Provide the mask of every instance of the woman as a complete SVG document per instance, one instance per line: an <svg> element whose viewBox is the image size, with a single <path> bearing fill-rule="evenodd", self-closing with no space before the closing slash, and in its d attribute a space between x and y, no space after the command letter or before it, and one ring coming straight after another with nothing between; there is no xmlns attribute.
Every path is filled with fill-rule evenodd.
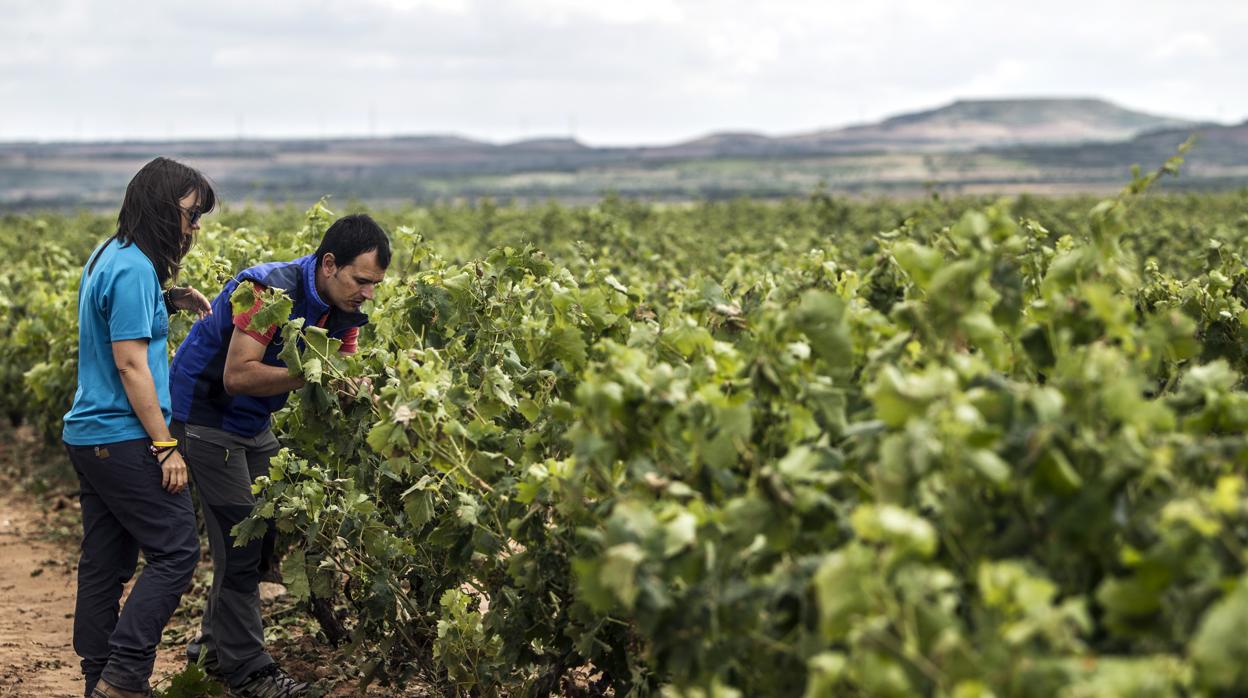
<svg viewBox="0 0 1248 698"><path fill-rule="evenodd" d="M79 335L78 386L71 409L64 418L63 438L80 482L83 534L73 638L90 698L113 698L150 695L149 680L162 631L189 585L199 554L195 517L187 485L187 468L168 427L171 413L168 380L168 314L179 308L206 315L211 307L202 293L190 288L161 289L178 276L181 261L192 245L200 217L215 208L215 193L206 178L194 169L163 157L145 164L128 185L115 233L93 252L82 274L78 301ZM133 575L140 549L147 563L119 616L122 587Z"/></svg>

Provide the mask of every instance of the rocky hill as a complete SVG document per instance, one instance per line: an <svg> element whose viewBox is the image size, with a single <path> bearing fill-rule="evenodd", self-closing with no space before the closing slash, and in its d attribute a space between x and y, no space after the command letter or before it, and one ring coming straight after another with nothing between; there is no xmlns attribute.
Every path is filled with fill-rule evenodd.
<svg viewBox="0 0 1248 698"><path fill-rule="evenodd" d="M939 183L993 190L1002 185L1080 186L1090 182L1121 182L1130 163L1159 164L1193 131L1203 132L1202 142L1191 152L1189 173L1229 187L1248 178L1248 125L1220 126L1137 112L1100 99L1033 99L960 100L939 108L899 115L875 123L780 137L748 132L723 132L676 144L627 147L594 147L569 138L538 138L500 144L445 134L379 138L217 140L180 142L0 143L0 211L45 207L115 206L130 176L155 154L183 159L213 176L229 199L314 200L322 194L384 201L422 201L481 196L591 199L608 190L644 197L675 198L798 193L822 181L849 191L911 191Z"/></svg>
<svg viewBox="0 0 1248 698"><path fill-rule="evenodd" d="M689 156L712 157L785 154L789 155L867 152L942 152L990 147L1039 144L1054 145L1094 142L1124 141L1151 130L1195 128L1196 122L1130 110L1100 99L1066 98L959 100L939 108L898 115L876 123L773 138L755 134L722 133L709 136L667 148L667 152L681 152Z"/></svg>

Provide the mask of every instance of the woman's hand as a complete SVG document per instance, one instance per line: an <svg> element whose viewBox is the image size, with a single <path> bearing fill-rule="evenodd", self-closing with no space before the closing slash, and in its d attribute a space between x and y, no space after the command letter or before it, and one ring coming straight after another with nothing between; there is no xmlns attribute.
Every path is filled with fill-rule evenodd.
<svg viewBox="0 0 1248 698"><path fill-rule="evenodd" d="M211 314L211 303L200 291L191 287L174 287L169 290L169 300L175 309L193 312L201 319Z"/></svg>
<svg viewBox="0 0 1248 698"><path fill-rule="evenodd" d="M176 448L166 454L161 454L158 458L163 459L162 466L162 487L172 494L178 494L186 487L188 480L188 473L186 465L181 453Z"/></svg>

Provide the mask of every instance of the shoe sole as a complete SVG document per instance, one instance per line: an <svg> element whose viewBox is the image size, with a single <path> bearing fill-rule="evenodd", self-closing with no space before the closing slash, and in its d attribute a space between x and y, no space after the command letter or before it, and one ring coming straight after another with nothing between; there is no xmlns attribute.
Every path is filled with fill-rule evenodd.
<svg viewBox="0 0 1248 698"><path fill-rule="evenodd" d="M309 694L310 685L305 683L301 685L297 692L290 692L282 695L283 697L288 696L292 698L300 698ZM238 692L233 688L226 685L226 698L252 698L244 693Z"/></svg>

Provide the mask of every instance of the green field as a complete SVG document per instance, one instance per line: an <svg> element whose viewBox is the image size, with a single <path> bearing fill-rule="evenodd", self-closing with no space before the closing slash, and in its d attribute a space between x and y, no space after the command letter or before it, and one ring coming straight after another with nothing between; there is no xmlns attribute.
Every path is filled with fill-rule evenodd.
<svg viewBox="0 0 1248 698"><path fill-rule="evenodd" d="M287 449L275 460L257 516L274 516L290 545L282 570L291 593L334 599L377 682L416 677L446 694L672 696L1230 696L1248 686L1248 437L1248 272L1241 254L1248 232L1248 194L1149 194L1147 178L1111 199L1021 197L859 201L819 194L767 203L743 200L664 207L611 198L580 207L476 204L372 211L391 233L397 252L355 356L343 357L311 330L284 355L309 381L276 422ZM29 421L54 441L75 385L75 296L82 262L112 222L87 215L2 217L0 247L10 267L0 278L0 401L13 418ZM311 252L333 215L318 205L309 210L232 210L209 217L182 277L211 296L239 268ZM178 316L171 347L190 326ZM372 388L344 388L365 375Z"/></svg>

